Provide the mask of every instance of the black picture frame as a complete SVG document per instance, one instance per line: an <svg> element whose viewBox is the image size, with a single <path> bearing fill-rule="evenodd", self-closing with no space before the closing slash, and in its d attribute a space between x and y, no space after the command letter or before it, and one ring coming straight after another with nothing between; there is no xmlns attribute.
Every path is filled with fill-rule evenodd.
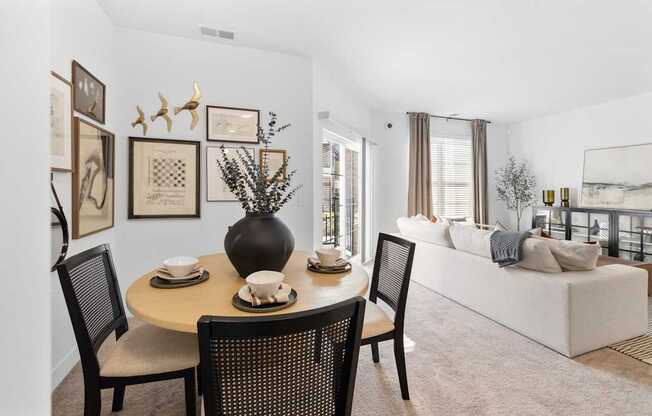
<svg viewBox="0 0 652 416"><path fill-rule="evenodd" d="M106 106L106 85L96 77L88 70L75 60L72 60L72 99L74 111L92 119L103 125L105 124ZM101 113L96 113L90 110L88 106L83 104L80 92L80 82L84 82L80 77L80 73L83 73L87 78L89 78L101 88Z"/></svg>
<svg viewBox="0 0 652 416"><path fill-rule="evenodd" d="M206 105L206 140L210 142L238 143L255 145L259 143L258 130L260 127L260 110L256 109L241 108L237 107L218 106ZM240 112L244 115L249 114L256 118L256 132L251 138L251 140L245 140L231 139L224 137L218 139L212 138L211 129L211 111L215 111L218 110L224 110Z"/></svg>
<svg viewBox="0 0 652 416"><path fill-rule="evenodd" d="M129 137L129 156L128 211L128 219L164 219L187 218L200 218L201 214L201 202L200 198L201 192L200 168L201 152L201 143L198 141L170 139L136 137ZM191 214L134 214L134 207L134 144L138 142L149 143L158 143L168 145L182 145L193 146L195 150L195 212Z"/></svg>

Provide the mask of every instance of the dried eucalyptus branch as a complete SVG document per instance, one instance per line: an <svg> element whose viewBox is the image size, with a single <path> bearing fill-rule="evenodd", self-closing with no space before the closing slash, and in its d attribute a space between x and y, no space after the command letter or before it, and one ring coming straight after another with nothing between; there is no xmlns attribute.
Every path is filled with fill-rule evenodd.
<svg viewBox="0 0 652 416"><path fill-rule="evenodd" d="M268 215L277 212L295 196L301 185L292 187L291 182L297 170L285 174L289 160L284 160L281 166L270 175L267 157L269 147L275 135L290 127L289 123L276 128L277 116L274 112L269 112L270 119L266 131L262 127L258 127L257 136L260 142L264 144L265 150L263 154L264 159L256 163L255 158L244 146L236 150L236 157L229 156L223 145L220 148L223 160L215 160L225 184L240 202L247 215Z"/></svg>

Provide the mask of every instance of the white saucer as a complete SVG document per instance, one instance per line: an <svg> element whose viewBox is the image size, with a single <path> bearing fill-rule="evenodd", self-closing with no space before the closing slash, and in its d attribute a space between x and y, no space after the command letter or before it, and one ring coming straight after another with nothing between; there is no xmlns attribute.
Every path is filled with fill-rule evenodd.
<svg viewBox="0 0 652 416"><path fill-rule="evenodd" d="M247 302L251 303L252 300L248 285L242 286L238 292L238 297ZM284 294L289 296L292 289L289 285L285 283L281 283L281 287L275 295Z"/></svg>
<svg viewBox="0 0 652 416"><path fill-rule="evenodd" d="M172 281L176 281L191 280L197 278L201 276L203 272L203 268L201 267L196 268L191 274L184 276L174 276L170 275L166 269L162 267L163 268L159 268L157 276L163 280Z"/></svg>

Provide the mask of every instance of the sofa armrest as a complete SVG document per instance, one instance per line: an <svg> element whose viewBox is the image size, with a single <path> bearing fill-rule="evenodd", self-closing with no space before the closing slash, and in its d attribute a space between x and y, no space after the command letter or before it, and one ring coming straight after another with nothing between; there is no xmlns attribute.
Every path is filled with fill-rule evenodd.
<svg viewBox="0 0 652 416"><path fill-rule="evenodd" d="M562 275L569 285L569 355L573 357L619 341L642 335L647 331L647 310L648 306L647 291L647 272L641 269L623 265L614 264L602 267L586 272L567 272Z"/></svg>

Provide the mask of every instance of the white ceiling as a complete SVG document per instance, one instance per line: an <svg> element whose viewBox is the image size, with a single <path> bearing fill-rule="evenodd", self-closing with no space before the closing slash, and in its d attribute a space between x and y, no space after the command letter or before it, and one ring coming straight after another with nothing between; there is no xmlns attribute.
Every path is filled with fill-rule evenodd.
<svg viewBox="0 0 652 416"><path fill-rule="evenodd" d="M281 51L311 57L329 66L363 101L382 111L423 111L439 114L459 113L464 116L507 122L512 122L632 95L652 91L652 1L641 0L255 0L97 0L117 26L200 39L198 24L236 32L232 44Z"/></svg>

